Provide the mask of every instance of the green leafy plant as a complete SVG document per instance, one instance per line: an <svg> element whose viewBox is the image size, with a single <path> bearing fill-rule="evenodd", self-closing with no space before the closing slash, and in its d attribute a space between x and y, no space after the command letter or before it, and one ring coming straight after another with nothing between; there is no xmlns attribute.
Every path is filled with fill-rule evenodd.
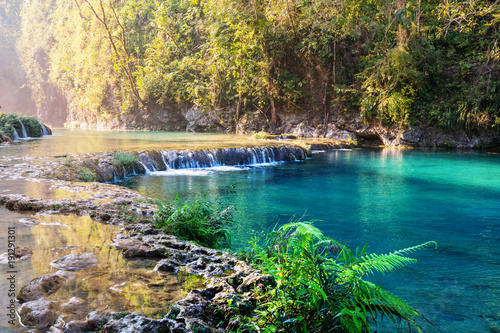
<svg viewBox="0 0 500 333"><path fill-rule="evenodd" d="M114 164L119 166L123 166L127 167L132 166L139 163L138 159L134 154L130 153L118 151L114 153Z"/></svg>
<svg viewBox="0 0 500 333"><path fill-rule="evenodd" d="M405 255L437 243L429 242L387 254L379 255L366 253L366 247L352 251L343 245L327 237L310 222L294 222L269 231L264 239L253 239L249 250L243 253L243 257L254 264L265 273L274 275L277 283L276 288L270 290L263 296L265 300L257 309L257 315L253 320L254 325L260 329L272 332L370 332L380 318L388 318L397 323L404 321L421 331L411 318L418 313L402 299L364 279L366 275L376 272L384 273L396 270L417 261Z"/></svg>
<svg viewBox="0 0 500 333"><path fill-rule="evenodd" d="M267 139L270 135L269 133L264 131L264 130L259 131L261 132L253 132L252 138L253 137L255 139Z"/></svg>
<svg viewBox="0 0 500 333"><path fill-rule="evenodd" d="M113 316L114 319L117 320L118 320L125 317L131 313L127 311L121 311L123 312L115 313Z"/></svg>
<svg viewBox="0 0 500 333"><path fill-rule="evenodd" d="M96 182L97 180L97 176L94 171L90 169L87 167L79 167L77 171L78 172L77 179L84 182Z"/></svg>
<svg viewBox="0 0 500 333"><path fill-rule="evenodd" d="M355 146L357 146L358 145L358 141L356 137L357 136L352 136L349 134L348 133L348 137L346 141L348 145Z"/></svg>
<svg viewBox="0 0 500 333"><path fill-rule="evenodd" d="M174 204L178 207L176 208L166 204L159 203L159 209L154 218L154 225L165 232L176 236L184 240L192 241L200 245L215 248L229 248L231 245L231 239L228 227L233 224L233 206L227 205L220 201L216 202L212 202L204 197L187 201L181 204L178 203L178 197L176 197Z"/></svg>

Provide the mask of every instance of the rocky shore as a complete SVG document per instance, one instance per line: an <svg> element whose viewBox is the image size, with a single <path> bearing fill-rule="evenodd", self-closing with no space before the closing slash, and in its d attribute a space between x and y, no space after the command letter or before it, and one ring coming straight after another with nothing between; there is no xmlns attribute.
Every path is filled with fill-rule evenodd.
<svg viewBox="0 0 500 333"><path fill-rule="evenodd" d="M236 313L250 315L258 301L257 290L266 288L274 284L272 277L260 273L230 253L202 247L188 242L180 241L176 237L162 233L152 225L152 216L157 208L150 199L146 198L135 192L110 184L74 184L66 182L59 182L52 185L75 193L92 192L92 199L56 199L46 200L17 195L0 195L0 203L9 210L21 212L35 212L39 214L72 214L87 215L103 223L123 225L122 230L109 245L120 251L124 258L137 260L141 259L156 260L155 271L159 274L174 274L181 271L201 276L205 279L204 288L191 290L185 298L165 307L170 309L165 317L161 319L150 318L138 313L116 313L98 309L89 313L84 319L66 322L63 314L68 306L78 307L78 300L55 301L50 298L61 286L75 278L74 270L88 269L97 263L91 254L73 254L61 258L50 264L59 270L55 273L41 276L33 280L21 289L17 297L21 305L18 310L20 320L22 324L41 332L87 332L91 331L110 332L218 332L236 330L239 326Z"/></svg>

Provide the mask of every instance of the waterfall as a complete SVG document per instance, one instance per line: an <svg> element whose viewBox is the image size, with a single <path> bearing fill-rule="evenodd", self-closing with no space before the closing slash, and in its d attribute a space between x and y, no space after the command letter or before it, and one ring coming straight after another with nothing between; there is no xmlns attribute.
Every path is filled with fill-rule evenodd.
<svg viewBox="0 0 500 333"><path fill-rule="evenodd" d="M49 134L45 126L40 122L39 123L42 130L43 136L49 135Z"/></svg>
<svg viewBox="0 0 500 333"><path fill-rule="evenodd" d="M152 152L145 152L140 154L141 163L147 170L162 171L166 169L188 169L207 168L219 166L241 166L256 165L275 162L284 162L300 160L304 160L306 157L305 151L301 148L290 146L285 146L281 147L265 147L243 148L210 149L195 151L188 150L180 151L162 151L158 155L156 151ZM155 170L155 166L159 166Z"/></svg>
<svg viewBox="0 0 500 333"><path fill-rule="evenodd" d="M28 137L25 126L24 125L22 121L18 121L21 123L22 131L22 138L28 138Z"/></svg>
<svg viewBox="0 0 500 333"><path fill-rule="evenodd" d="M13 140L19 140L20 138L15 128L13 128Z"/></svg>
<svg viewBox="0 0 500 333"><path fill-rule="evenodd" d="M98 173L100 181L111 182L115 182L128 176L146 173L147 174L157 174L154 172L177 169L193 169L208 168L226 166L240 166L259 165L270 163L297 161L306 159L306 150L300 147L288 146L273 147L235 148L216 149L194 150L185 150L181 151L169 150L162 151L156 150L143 151L136 154L138 161L135 165L127 166L116 164L111 161L102 161L86 162L95 164L94 169L99 171Z"/></svg>
<svg viewBox="0 0 500 333"><path fill-rule="evenodd" d="M147 173L151 173L151 169L148 168L145 163L144 163L140 161L139 163L143 166L146 172Z"/></svg>

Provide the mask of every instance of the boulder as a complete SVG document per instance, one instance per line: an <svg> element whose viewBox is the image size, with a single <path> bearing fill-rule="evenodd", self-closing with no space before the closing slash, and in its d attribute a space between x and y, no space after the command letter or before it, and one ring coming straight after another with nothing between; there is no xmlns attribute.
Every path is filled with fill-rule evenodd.
<svg viewBox="0 0 500 333"><path fill-rule="evenodd" d="M58 269L65 270L79 270L88 267L93 266L97 264L97 260L94 253L90 253L76 254L70 254L60 258L53 260L50 264L54 267Z"/></svg>
<svg viewBox="0 0 500 333"><path fill-rule="evenodd" d="M16 261L14 262L27 260L31 258L32 252L29 248L21 246L16 246L14 250L14 255L9 257L9 253L7 252L0 255L0 263L5 264L9 263L9 261Z"/></svg>
<svg viewBox="0 0 500 333"><path fill-rule="evenodd" d="M56 292L66 282L75 279L76 275L74 273L59 271L53 274L43 275L34 279L31 281L18 292L17 298L20 303L30 302L41 298L46 297Z"/></svg>
<svg viewBox="0 0 500 333"><path fill-rule="evenodd" d="M40 298L40 299L33 301L28 302L23 304L19 309L19 315L21 323L25 326L32 326L41 329L51 326L55 322L58 317L57 311L58 307L58 302L46 300L45 298Z"/></svg>

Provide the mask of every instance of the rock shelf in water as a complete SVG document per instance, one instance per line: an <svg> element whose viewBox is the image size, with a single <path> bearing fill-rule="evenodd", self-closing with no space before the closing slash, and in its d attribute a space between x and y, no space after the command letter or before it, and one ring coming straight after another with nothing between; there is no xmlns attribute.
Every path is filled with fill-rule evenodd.
<svg viewBox="0 0 500 333"><path fill-rule="evenodd" d="M179 241L176 237L165 234L153 227L151 214L156 208L148 199L135 192L111 184L90 184L86 185L66 183L58 183L69 190L93 192L93 198L45 200L16 195L0 195L0 203L11 210L24 211L35 211L39 214L52 214L57 213L89 215L100 221L124 225L123 230L108 244L121 251L124 258L136 260L146 259L157 261L154 269L159 275L179 272L201 276L205 281L203 288L191 290L186 297L172 304L168 315L162 319L149 318L141 314L133 313L123 315L96 308L84 318L67 322L63 319L67 303L70 299L57 301L51 300L51 296L65 283L71 280L71 276L63 275L75 273L61 271L34 279L19 293L18 298L23 304L19 309L20 319L23 324L56 332L86 332L91 331L110 332L190 332L198 330L214 332L221 328L230 327L237 329L238 323L228 321L234 310L227 305L229 300L238 306L242 313L251 313L257 301L256 295L253 291L267 288L275 283L271 276L261 274L246 263L226 252L202 247L189 242ZM107 197L109 201L103 202L102 197Z"/></svg>

